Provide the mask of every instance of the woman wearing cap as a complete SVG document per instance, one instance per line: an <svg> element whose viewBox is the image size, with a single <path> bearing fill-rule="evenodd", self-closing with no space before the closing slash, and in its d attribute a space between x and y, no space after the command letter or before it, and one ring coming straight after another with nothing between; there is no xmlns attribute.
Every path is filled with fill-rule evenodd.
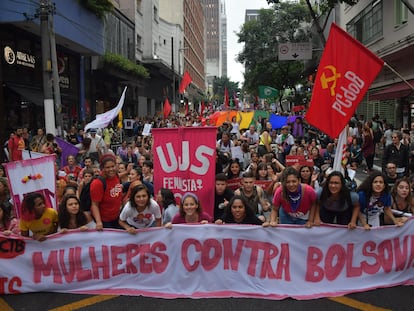
<svg viewBox="0 0 414 311"><path fill-rule="evenodd" d="M191 192L186 192L182 197L180 205L179 212L173 217L172 224L168 223L165 225L167 228L171 228L173 224L186 224L190 223L199 224L206 224L212 222L212 217L207 213L202 211L202 208L199 200L196 194Z"/></svg>
<svg viewBox="0 0 414 311"><path fill-rule="evenodd" d="M101 159L100 166L105 184L100 177L93 180L90 187L91 201L91 211L96 223L96 228L99 232L104 228L120 228L118 221L122 202L122 186L117 175L116 162L115 156L111 154L104 154Z"/></svg>

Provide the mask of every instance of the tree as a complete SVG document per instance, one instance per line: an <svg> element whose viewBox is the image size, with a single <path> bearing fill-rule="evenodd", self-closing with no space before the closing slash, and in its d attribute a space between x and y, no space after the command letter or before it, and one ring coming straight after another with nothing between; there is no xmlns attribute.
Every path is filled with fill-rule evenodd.
<svg viewBox="0 0 414 311"><path fill-rule="evenodd" d="M234 92L236 94L241 91L240 90L239 86L239 82L236 82L230 81L228 77L224 76L219 78L215 77L213 81L213 96L214 100L221 102L223 101L225 87L227 87L229 97L233 97Z"/></svg>
<svg viewBox="0 0 414 311"><path fill-rule="evenodd" d="M299 61L284 61L278 62L278 46L280 43L293 42L305 42L309 41L311 37L310 26L310 18L305 5L295 3L283 2L271 9L261 9L257 20L252 20L245 23L238 34L238 43L245 43L243 51L238 54L237 60L245 65L245 77L244 89L251 94L257 94L259 84L273 87L281 91L288 88L293 89L297 83L304 84L306 78L302 76L303 68L303 62Z"/></svg>
<svg viewBox="0 0 414 311"><path fill-rule="evenodd" d="M326 39L324 35L324 31L328 22L330 14L334 8L338 3L344 3L352 6L356 4L359 0L323 0L319 1L318 8L314 7L309 0L304 0L308 8L308 12L312 19L317 30L317 32L324 47L326 43ZM277 0L266 0L270 4L275 4L275 8L278 6L283 4L284 2Z"/></svg>

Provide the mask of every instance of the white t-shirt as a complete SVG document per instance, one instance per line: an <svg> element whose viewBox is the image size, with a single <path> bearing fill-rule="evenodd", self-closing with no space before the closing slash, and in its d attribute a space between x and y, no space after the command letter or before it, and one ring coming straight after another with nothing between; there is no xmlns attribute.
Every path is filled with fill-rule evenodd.
<svg viewBox="0 0 414 311"><path fill-rule="evenodd" d="M131 206L129 200L125 205L121 212L120 216L120 220L125 221L129 225L134 227L138 229L147 228L152 226L155 224L155 220L161 218L161 211L159 206L155 200L150 199L150 203L142 212L138 212L136 208Z"/></svg>

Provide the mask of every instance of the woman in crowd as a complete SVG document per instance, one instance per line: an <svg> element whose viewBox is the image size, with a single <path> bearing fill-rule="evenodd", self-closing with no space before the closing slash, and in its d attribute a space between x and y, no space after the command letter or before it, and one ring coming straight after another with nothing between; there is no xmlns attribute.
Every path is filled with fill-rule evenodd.
<svg viewBox="0 0 414 311"><path fill-rule="evenodd" d="M272 139L270 135L270 134L272 130L272 125L270 122L266 122L266 124L262 131L260 135L259 140L258 150L259 156L263 157L266 153L268 153L272 152L271 143L272 143Z"/></svg>
<svg viewBox="0 0 414 311"><path fill-rule="evenodd" d="M160 208L156 201L150 198L150 193L147 187L141 184L136 186L132 189L130 198L122 210L119 219L119 225L129 233L136 234L138 229L153 227L160 227L161 225L162 217Z"/></svg>
<svg viewBox="0 0 414 311"><path fill-rule="evenodd" d="M159 205L163 208L163 223L165 224L169 222L172 222L173 217L179 212L179 207L177 206L175 198L173 192L169 189L165 188L162 188L158 191L157 196L157 201Z"/></svg>
<svg viewBox="0 0 414 311"><path fill-rule="evenodd" d="M11 209L11 208L6 206L2 204L0 204L0 232L5 235L16 234L20 234L19 225L18 219L12 216Z"/></svg>
<svg viewBox="0 0 414 311"><path fill-rule="evenodd" d="M0 165L0 177L7 177L6 174L6 173L5 169L3 165Z"/></svg>
<svg viewBox="0 0 414 311"><path fill-rule="evenodd" d="M403 177L396 182L392 189L391 195L392 199L391 208L395 218L397 218L401 222L405 223L408 219L410 217L409 214L414 215L414 199L412 195L412 192L409 180L407 177ZM388 215L384 215L384 224L388 225L393 223L392 219Z"/></svg>
<svg viewBox="0 0 414 311"><path fill-rule="evenodd" d="M100 178L93 179L90 186L91 208L91 212L96 223L96 228L99 232L105 228L119 228L119 224L118 222L120 209L122 202L122 185L117 175L116 160L115 156L111 154L104 154L101 158L100 163L100 167L102 171L102 175L103 180Z"/></svg>
<svg viewBox="0 0 414 311"><path fill-rule="evenodd" d="M235 195L226 206L224 211L223 216L215 221L216 224L246 224L257 225L261 225L264 223L258 218L257 218L252 208L248 204L245 198L239 195Z"/></svg>
<svg viewBox="0 0 414 311"><path fill-rule="evenodd" d="M300 174L300 183L309 185L316 190L320 189L319 188L319 184L317 178L318 180L319 173L316 173L313 166L306 165L302 165L299 170Z"/></svg>
<svg viewBox="0 0 414 311"><path fill-rule="evenodd" d="M359 217L360 223L364 228L368 230L372 227L376 227L380 226L380 216L382 212L389 217L391 223L399 226L403 224L399 219L395 218L391 210L391 196L389 192L388 185L385 181L385 177L380 172L374 171L364 180L357 190L359 196L360 210L360 215Z"/></svg>
<svg viewBox="0 0 414 311"><path fill-rule="evenodd" d="M228 165L227 172L227 176L228 180L239 178L241 177L242 173L242 168L241 164L238 159L231 159Z"/></svg>
<svg viewBox="0 0 414 311"><path fill-rule="evenodd" d="M76 183L78 178L78 176L82 169L77 163L75 156L71 155L70 155L68 156L67 157L67 165L62 168L61 170L63 170L66 174L66 178L67 182L71 182Z"/></svg>
<svg viewBox="0 0 414 311"><path fill-rule="evenodd" d="M314 164L314 166L318 167L320 169L321 167L324 163L324 159L320 153L320 151L318 147L315 146L311 148L309 153L310 155L310 157L309 158L313 160Z"/></svg>
<svg viewBox="0 0 414 311"><path fill-rule="evenodd" d="M352 229L356 228L358 218L360 209L358 193L352 192L347 188L345 179L341 172L337 171L333 171L328 177L323 187L317 190L318 206L318 211L315 216L315 224L319 224L320 222L333 224L334 223L348 226L348 229Z"/></svg>
<svg viewBox="0 0 414 311"><path fill-rule="evenodd" d="M40 193L36 192L32 192L25 195L22 204L22 212L20 222L20 227L21 235L25 237L29 237L29 232L32 231L32 238L38 241L43 241L47 239L47 235L51 234L56 233L57 229L58 221L58 215L56 211L52 208L46 206L46 202L44 196Z"/></svg>
<svg viewBox="0 0 414 311"><path fill-rule="evenodd" d="M123 185L123 190L124 194L123 199L123 205L124 205L129 201L131 194L132 189L136 186L143 184L142 179L142 173L141 168L137 167L134 167L129 170L129 175L128 173L129 180L121 185Z"/></svg>
<svg viewBox="0 0 414 311"><path fill-rule="evenodd" d="M58 216L59 222L60 232L65 232L69 229L79 229L82 231L88 230L87 224L92 220L89 214L86 212L81 211L80 206L80 202L77 196L73 194L69 194L64 197L62 201L59 205L59 211Z"/></svg>
<svg viewBox="0 0 414 311"><path fill-rule="evenodd" d="M316 194L314 189L308 185L300 183L300 175L298 171L292 167L287 167L282 174L281 187L277 188L275 194L273 201L273 207L270 217L270 225L275 227L278 223L283 224L293 224L304 225L309 228L312 227L316 208Z"/></svg>
<svg viewBox="0 0 414 311"><path fill-rule="evenodd" d="M268 164L263 162L260 162L258 165L256 173L256 180L271 180L269 176L268 168Z"/></svg>
<svg viewBox="0 0 414 311"><path fill-rule="evenodd" d="M212 222L212 217L207 213L202 211L202 208L199 200L196 194L191 192L186 192L182 197L180 205L179 213L175 215L171 223L167 223L165 226L168 228L172 228L172 224L187 224L192 223L197 224L206 224Z"/></svg>
<svg viewBox="0 0 414 311"><path fill-rule="evenodd" d="M121 162L117 164L118 170L118 177L119 177L122 184L123 184L129 181L129 177L128 164L125 162L121 161Z"/></svg>

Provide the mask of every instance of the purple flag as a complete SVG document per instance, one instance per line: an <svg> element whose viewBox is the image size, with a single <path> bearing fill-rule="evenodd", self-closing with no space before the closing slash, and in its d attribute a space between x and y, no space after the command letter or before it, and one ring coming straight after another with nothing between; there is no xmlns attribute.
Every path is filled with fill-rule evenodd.
<svg viewBox="0 0 414 311"><path fill-rule="evenodd" d="M62 150L61 159L61 167L63 167L67 165L67 158L69 155L73 155L76 156L79 151L79 149L74 145L68 142L61 138L57 137L55 137L55 139L57 143Z"/></svg>

